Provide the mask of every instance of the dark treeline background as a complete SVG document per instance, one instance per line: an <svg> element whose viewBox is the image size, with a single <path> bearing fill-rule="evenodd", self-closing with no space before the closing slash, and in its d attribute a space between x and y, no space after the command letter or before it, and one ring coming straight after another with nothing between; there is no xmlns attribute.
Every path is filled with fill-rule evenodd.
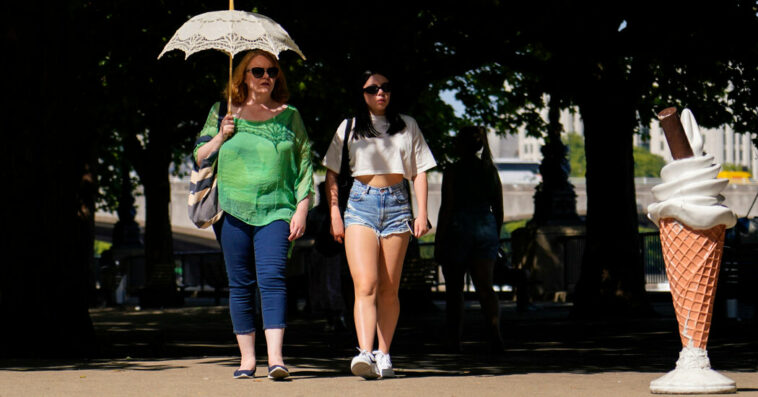
<svg viewBox="0 0 758 397"><path fill-rule="evenodd" d="M290 102L301 111L313 140L314 160L320 160L340 120L352 113L357 76L367 67L388 70L394 84L393 103L418 120L437 158L444 163L450 151L449 132L466 123L479 123L508 134L523 124L532 135L544 135L548 126L539 116L541 109L577 106L584 120L586 145L588 208L586 223L588 244L575 303L577 316L642 315L648 311L639 254L631 140L640 125L647 125L656 111L671 105L691 108L702 126L712 127L728 123L738 132L756 132L758 100L753 93L758 67L756 4L733 0L700 7L684 1L571 2L561 1L508 2L471 0L467 2L389 1L367 6L361 2L338 3L301 1L236 2L237 9L258 11L281 23L309 58L304 62L291 52L281 54L292 95ZM5 166L0 168L6 186L0 274L0 356L88 356L96 354L87 296L88 269L92 254L96 204L116 208L122 171L135 170L146 197L145 247L149 285L155 296L169 302L173 289L173 257L168 207L170 165L188 154L210 107L226 84L228 61L224 54L208 50L187 59L179 52L155 59L174 31L192 15L228 7L225 1L68 1L38 3L6 2L2 4L2 91L5 98L3 125ZM460 118L438 97L441 89L456 90L468 113Z"/></svg>

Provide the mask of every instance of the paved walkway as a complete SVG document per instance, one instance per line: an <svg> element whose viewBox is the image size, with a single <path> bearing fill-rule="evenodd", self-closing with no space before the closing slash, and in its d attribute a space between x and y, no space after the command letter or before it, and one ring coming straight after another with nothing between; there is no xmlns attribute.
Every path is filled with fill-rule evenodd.
<svg viewBox="0 0 758 397"><path fill-rule="evenodd" d="M673 368L679 349L678 335L670 303L656 303L658 317L639 320L593 321L575 322L568 319L569 305L544 304L525 314L518 314L511 303L503 303L503 332L507 343L504 355L489 354L487 345L476 340L482 326L477 304L470 303L466 312L467 324L463 354L450 354L443 349L441 326L444 321L444 304L437 301L418 307L406 302L391 354L399 378L377 381L365 381L348 374L349 358L354 354L355 338L351 334L325 331L324 321L301 313L292 313L285 341L285 355L293 375L291 381L275 383L266 379L261 355L256 380L233 380L231 374L237 365L237 353L226 308L222 306L201 306L159 310L92 309L91 313L99 339L102 358L78 362L13 360L0 362L0 396L234 396L238 395L325 396L379 395L392 396L649 396L648 383ZM709 352L713 367L736 381L739 395L758 395L758 326L754 320L742 322L717 318L713 325ZM259 339L258 354L265 352L265 345Z"/></svg>

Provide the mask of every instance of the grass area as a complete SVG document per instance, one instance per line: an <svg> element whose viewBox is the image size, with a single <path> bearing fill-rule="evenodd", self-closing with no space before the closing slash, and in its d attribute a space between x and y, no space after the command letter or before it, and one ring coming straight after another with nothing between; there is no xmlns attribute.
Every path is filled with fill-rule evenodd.
<svg viewBox="0 0 758 397"><path fill-rule="evenodd" d="M500 233L500 238L510 238L513 231L517 229L525 226L529 219L524 219L522 220L505 222L502 226Z"/></svg>
<svg viewBox="0 0 758 397"><path fill-rule="evenodd" d="M112 246L112 243L104 241L99 240L95 240L94 247L94 256L98 258L99 258L102 253L103 252L108 249Z"/></svg>
<svg viewBox="0 0 758 397"><path fill-rule="evenodd" d="M430 259L434 257L434 248L433 244L435 239L435 233L430 233L419 238L419 243L424 244L430 244L420 247L420 256L425 259ZM505 222L502 227L500 233L500 238L510 238L513 231L521 227L524 227L528 221L528 219L524 219L522 220Z"/></svg>

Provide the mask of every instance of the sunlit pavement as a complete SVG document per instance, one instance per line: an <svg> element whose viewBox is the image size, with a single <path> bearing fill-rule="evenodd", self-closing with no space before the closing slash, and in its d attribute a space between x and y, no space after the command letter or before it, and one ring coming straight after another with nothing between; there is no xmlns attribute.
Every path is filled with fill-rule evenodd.
<svg viewBox="0 0 758 397"><path fill-rule="evenodd" d="M81 396L92 395L141 396L248 395L255 393L290 395L353 395L360 393L412 396L430 395L451 396L525 395L546 396L573 395L626 396L649 395L649 382L673 368L680 349L676 324L669 302L654 303L658 316L640 319L573 321L569 318L571 304L544 303L532 306L525 313L517 313L512 302L502 303L502 332L507 345L504 354L493 354L478 335L482 329L482 318L475 302L468 302L462 353L449 353L443 343L444 303L439 300L405 303L391 353L398 378L368 382L349 374L349 360L355 353L355 339L352 333L329 331L323 319L293 310L285 338L285 356L293 377L288 382L273 382L266 378L264 342L258 337L259 360L255 380L234 380L231 375L236 368L238 351L231 330L227 308L223 306L197 306L162 310L92 309L91 314L101 348L100 357L85 361L38 361L16 360L0 362L0 396ZM742 321L715 318L708 350L713 368L737 381L739 395L758 394L758 328L754 319Z"/></svg>

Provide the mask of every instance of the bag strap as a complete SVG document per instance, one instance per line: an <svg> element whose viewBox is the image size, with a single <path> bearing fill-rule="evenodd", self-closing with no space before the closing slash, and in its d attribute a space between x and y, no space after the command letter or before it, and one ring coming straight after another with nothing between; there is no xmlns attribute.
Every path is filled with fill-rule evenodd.
<svg viewBox="0 0 758 397"><path fill-rule="evenodd" d="M228 105L226 100L221 100L219 105L217 125L217 130L219 130L222 122L227 112ZM213 164L214 169L216 166L216 159L218 155L218 151L212 153L205 159L200 167L196 164L195 165L198 169ZM196 145L200 143L206 143L212 139L212 136L207 135L197 138Z"/></svg>
<svg viewBox="0 0 758 397"><path fill-rule="evenodd" d="M345 170L349 170L349 155L348 144L349 134L352 128L353 118L348 118L347 120L346 127L344 133L344 137L343 142L341 163L340 172L344 172Z"/></svg>
<svg viewBox="0 0 758 397"><path fill-rule="evenodd" d="M218 112L217 129L220 129L221 124L226 114L227 110L227 101L220 101L220 104ZM205 135L206 136L201 136L196 140L195 145L202 143L206 143L212 139L211 136Z"/></svg>

